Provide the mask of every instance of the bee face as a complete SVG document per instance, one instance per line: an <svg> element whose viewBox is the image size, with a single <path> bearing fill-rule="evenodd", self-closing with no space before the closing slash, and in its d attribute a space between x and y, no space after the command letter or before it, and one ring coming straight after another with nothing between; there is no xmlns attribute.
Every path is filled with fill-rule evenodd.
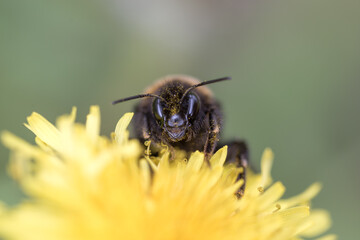
<svg viewBox="0 0 360 240"><path fill-rule="evenodd" d="M162 89L160 96L163 98L155 98L152 103L152 112L153 116L156 121L157 125L162 129L169 141L173 142L177 142L183 140L187 135L189 130L192 126L193 122L196 118L199 112L201 106L201 102L199 96L195 92L191 92L185 93L182 83L175 83Z"/></svg>
<svg viewBox="0 0 360 240"><path fill-rule="evenodd" d="M204 146L209 146L207 151L212 152L216 145L217 137L220 134L222 115L220 107L209 88L203 85L231 79L227 77L213 80L201 82L192 77L181 75L172 75L159 80L145 90L144 94L137 95L115 101L115 103L141 98L140 102L135 107L134 123L136 137L142 140L149 140L156 145L164 144L172 148L177 147L187 151L204 150Z"/></svg>

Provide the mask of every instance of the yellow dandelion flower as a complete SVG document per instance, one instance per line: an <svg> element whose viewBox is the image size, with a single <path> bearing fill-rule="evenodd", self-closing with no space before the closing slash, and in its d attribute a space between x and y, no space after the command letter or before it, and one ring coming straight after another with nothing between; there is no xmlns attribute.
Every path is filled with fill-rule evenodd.
<svg viewBox="0 0 360 240"><path fill-rule="evenodd" d="M245 193L241 199L235 198L234 193L243 183L234 181L240 170L231 165L224 165L227 151L225 147L216 152L211 159L211 170L204 162L204 154L195 151L187 161L184 154L177 152L175 160L169 160L169 153L166 149L157 157L149 156L137 140L130 140L127 128L133 114L128 112L119 121L111 139L99 135L100 123L99 107L92 106L85 125L75 123L76 108L70 114L59 118L55 127L39 114L34 113L29 117L27 126L36 136L36 146L29 144L8 132L2 134L2 142L12 150L9 168L10 173L19 183L29 198L14 208L0 204L0 235L5 239L52 239L56 240L101 239L243 239L298 239L320 235L330 227L330 217L325 210L310 210L309 201L320 191L320 184L316 183L299 195L288 199L281 199L285 189L281 182L272 183L270 172L274 154L267 148L261 159L261 174L249 173ZM334 235L326 235L322 239L335 239Z"/></svg>

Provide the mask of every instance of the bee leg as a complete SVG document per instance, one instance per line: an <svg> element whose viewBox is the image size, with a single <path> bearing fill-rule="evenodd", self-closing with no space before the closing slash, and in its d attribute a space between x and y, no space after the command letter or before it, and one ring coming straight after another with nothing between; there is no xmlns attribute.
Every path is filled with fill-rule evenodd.
<svg viewBox="0 0 360 240"><path fill-rule="evenodd" d="M151 142L151 151L154 153L158 153L163 147L162 143L167 146L171 146L167 142L163 143L162 142L161 139L157 138L155 138L155 135L151 134L151 128L149 127L150 125L148 121L148 117L145 115L143 115L139 120L137 125L143 126L140 128L135 130L140 131L141 135L141 139L142 141L146 141L150 140Z"/></svg>
<svg viewBox="0 0 360 240"><path fill-rule="evenodd" d="M166 142L164 142L164 141L160 144L161 148L165 148L163 147L167 148L167 149L170 153L170 160L172 161L174 160L176 155L175 153L175 149L170 143Z"/></svg>
<svg viewBox="0 0 360 240"><path fill-rule="evenodd" d="M144 142L151 141L147 144L150 144L150 147L149 147L151 155L158 155L158 154L163 147L161 140L159 139L154 138L154 136L152 136L151 131L149 127L149 124L148 119L146 115L142 115L139 119L138 121L138 125L143 126L139 129L135 129L138 131L140 131L141 135L141 136L140 140ZM169 144L165 143L166 146L169 146ZM147 150L144 151L148 154Z"/></svg>
<svg viewBox="0 0 360 240"><path fill-rule="evenodd" d="M143 115L141 119L141 123L138 125L142 126L141 131L142 138L145 140L149 140L150 138L150 131L148 121L146 115Z"/></svg>
<svg viewBox="0 0 360 240"><path fill-rule="evenodd" d="M219 122L218 122L216 114L212 111L209 114L209 119L210 127L208 136L205 144L204 151L204 155L205 155L204 159L207 164L211 167L210 164L210 159L216 147L218 139L220 128Z"/></svg>
<svg viewBox="0 0 360 240"><path fill-rule="evenodd" d="M237 140L227 143L228 147L227 157L225 163L226 164L234 164L238 167L243 169L242 170L237 177L236 181L243 179L244 183L237 191L235 194L238 198L240 198L244 195L246 180L246 171L249 164L249 156L247 144L243 141L239 140Z"/></svg>

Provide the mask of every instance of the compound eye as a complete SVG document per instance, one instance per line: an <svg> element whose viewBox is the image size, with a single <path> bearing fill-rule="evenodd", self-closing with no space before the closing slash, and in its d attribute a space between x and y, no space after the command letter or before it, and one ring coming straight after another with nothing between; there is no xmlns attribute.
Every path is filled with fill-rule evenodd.
<svg viewBox="0 0 360 240"><path fill-rule="evenodd" d="M200 100L198 96L194 93L188 93L187 99L188 105L187 112L187 116L190 118L195 118L199 111L200 107Z"/></svg>
<svg viewBox="0 0 360 240"><path fill-rule="evenodd" d="M162 105L160 101L160 98L155 98L153 102L152 109L154 115L158 123L162 124L164 120L163 106Z"/></svg>

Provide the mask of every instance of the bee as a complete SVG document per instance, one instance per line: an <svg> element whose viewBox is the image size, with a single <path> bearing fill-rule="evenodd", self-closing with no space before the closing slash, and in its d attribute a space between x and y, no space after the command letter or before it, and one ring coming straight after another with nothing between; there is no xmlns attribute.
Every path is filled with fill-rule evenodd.
<svg viewBox="0 0 360 240"><path fill-rule="evenodd" d="M175 147L190 152L198 150L204 152L205 158L205 162L210 166L209 160L215 151L224 145L228 145L228 151L225 164L232 163L244 170L238 175L237 180L245 179L246 175L246 170L249 161L247 144L242 140L236 140L226 143L218 144L219 139L223 123L223 114L220 105L207 85L232 79L229 77L225 77L201 82L197 79L193 77L182 75L170 75L158 80L154 84L147 88L143 94L136 95L114 101L113 104L141 98L138 104L135 106L134 123L135 136L141 141L145 141L150 140L155 148L165 144L173 154ZM245 187L244 183L236 193L239 198L243 195Z"/></svg>

